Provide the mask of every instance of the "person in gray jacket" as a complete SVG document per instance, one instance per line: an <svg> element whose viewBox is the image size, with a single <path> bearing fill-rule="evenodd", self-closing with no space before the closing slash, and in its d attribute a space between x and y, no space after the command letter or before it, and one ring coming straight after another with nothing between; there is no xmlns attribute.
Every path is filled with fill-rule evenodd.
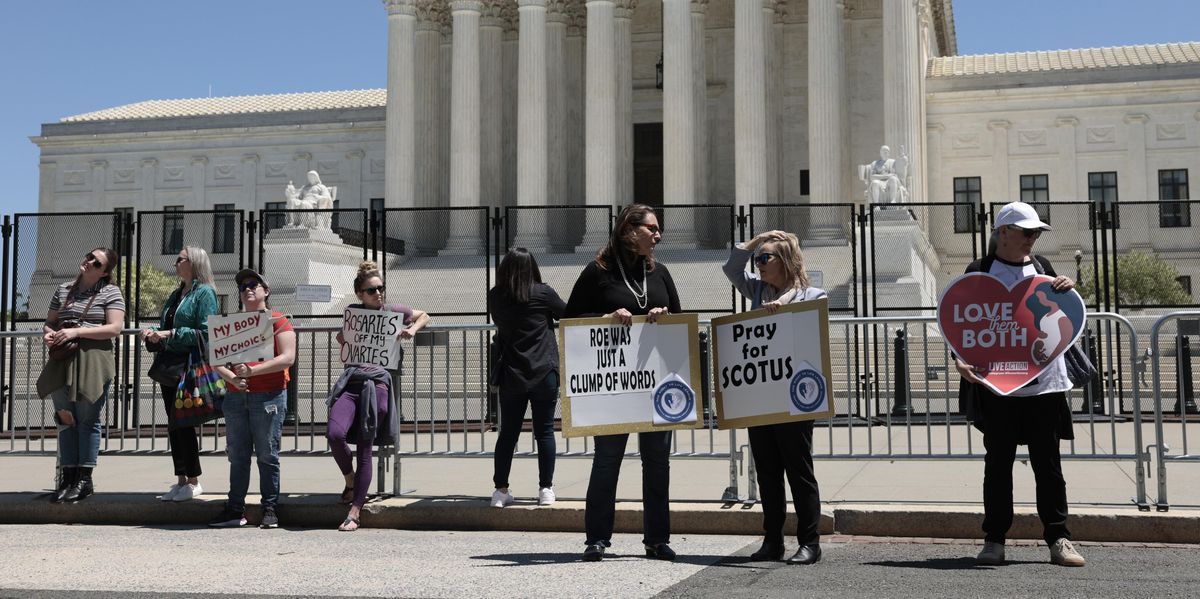
<svg viewBox="0 0 1200 599"><path fill-rule="evenodd" d="M748 436L758 476L759 493L762 498L764 539L761 548L750 556L752 561L772 561L782 559L784 553L783 528L786 517L786 498L783 485L786 472L796 510L798 549L787 561L791 564L813 564L821 558L818 527L820 518L819 490L813 467L812 440L814 424L812 420L748 427ZM762 232L747 242L733 246L723 271L735 288L750 301L752 309L764 309L774 314L782 305L827 297L825 290L810 286L797 236L783 231ZM752 257L758 273L746 272L745 265Z"/></svg>

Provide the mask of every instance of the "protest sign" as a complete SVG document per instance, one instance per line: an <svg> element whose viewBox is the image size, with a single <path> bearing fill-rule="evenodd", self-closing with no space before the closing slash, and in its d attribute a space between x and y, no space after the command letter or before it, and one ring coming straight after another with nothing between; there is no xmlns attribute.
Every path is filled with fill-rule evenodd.
<svg viewBox="0 0 1200 599"><path fill-rule="evenodd" d="M1010 288L997 278L987 273L968 273L953 280L942 293L938 303L938 323L946 342L961 360L976 367L984 383L997 395L1007 395L1029 383L1075 342L1084 329L1087 307L1075 290L1055 291L1052 286L1053 277L1034 275L1018 281Z"/></svg>
<svg viewBox="0 0 1200 599"><path fill-rule="evenodd" d="M387 310L373 310L353 308L348 308L344 311L342 332L343 342L340 352L341 361L348 365L376 365L393 371L399 367L401 358L398 334L404 327L404 314Z"/></svg>
<svg viewBox="0 0 1200 599"><path fill-rule="evenodd" d="M208 359L211 364L231 364L268 361L274 357L274 330L270 311L257 311L223 315L212 315L208 317Z"/></svg>
<svg viewBox="0 0 1200 599"><path fill-rule="evenodd" d="M701 424L702 399L696 391L701 386L698 338L698 320L695 314L660 316L655 324L647 323L645 317L634 317L632 326L615 324L611 318L563 319L560 324L561 390L563 398L563 435L569 437L592 435L698 428Z"/></svg>
<svg viewBox="0 0 1200 599"><path fill-rule="evenodd" d="M762 309L712 319L718 427L724 429L817 419L833 415L832 386L829 381L831 369L828 329L828 300L822 298L783 306L773 315Z"/></svg>

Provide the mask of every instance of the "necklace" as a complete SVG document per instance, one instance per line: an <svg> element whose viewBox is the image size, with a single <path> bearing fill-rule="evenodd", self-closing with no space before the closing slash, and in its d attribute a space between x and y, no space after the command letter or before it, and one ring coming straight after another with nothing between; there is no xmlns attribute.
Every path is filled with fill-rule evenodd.
<svg viewBox="0 0 1200 599"><path fill-rule="evenodd" d="M640 309L645 309L648 303L648 292L646 280L646 269L645 262L642 260L642 271L643 277L641 285L641 292L636 291L626 274L621 259L617 256L617 261L621 275L627 287L633 295Z"/></svg>

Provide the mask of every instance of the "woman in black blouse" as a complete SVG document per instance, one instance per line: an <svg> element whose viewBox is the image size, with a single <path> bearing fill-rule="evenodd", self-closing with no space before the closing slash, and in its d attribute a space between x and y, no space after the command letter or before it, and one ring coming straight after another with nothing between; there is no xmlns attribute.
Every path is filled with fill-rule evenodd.
<svg viewBox="0 0 1200 599"><path fill-rule="evenodd" d="M494 453L494 491L491 502L492 507L502 508L514 502L509 489L509 478L514 450L520 434L527 405L532 407L532 424L538 452L539 480L538 505L552 505L556 499L553 487L556 446L554 431L554 415L559 395L559 354L552 323L564 315L565 304L553 288L543 283L536 260L525 248L517 247L509 250L497 269L497 285L488 292L488 308L497 326L496 344L501 355L498 375L501 422Z"/></svg>
<svg viewBox="0 0 1200 599"><path fill-rule="evenodd" d="M659 315L680 312L681 308L676 288L667 268L654 260L653 249L661 239L661 229L656 214L649 206L634 204L626 207L619 216L608 243L584 269L575 284L567 304L566 315L570 317L604 317L629 326L634 315L644 315L653 323ZM610 544L614 524L617 481L629 434L595 435L593 461L585 508L586 548L582 558L586 561L599 561ZM668 560L676 558L670 547L669 496L669 458L671 439L670 430L638 433L643 475L644 544L647 556Z"/></svg>

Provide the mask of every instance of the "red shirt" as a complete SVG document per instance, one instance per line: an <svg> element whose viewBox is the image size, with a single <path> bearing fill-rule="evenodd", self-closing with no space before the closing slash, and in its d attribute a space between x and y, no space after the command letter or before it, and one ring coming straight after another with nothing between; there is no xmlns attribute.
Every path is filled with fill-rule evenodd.
<svg viewBox="0 0 1200 599"><path fill-rule="evenodd" d="M252 376L249 380L247 389L248 393L280 391L286 389L290 378L287 370ZM293 330L292 324L280 313L272 311L271 316L273 320L275 351L276 356L280 353L279 337L280 333ZM251 362L247 365L255 366L263 362Z"/></svg>

